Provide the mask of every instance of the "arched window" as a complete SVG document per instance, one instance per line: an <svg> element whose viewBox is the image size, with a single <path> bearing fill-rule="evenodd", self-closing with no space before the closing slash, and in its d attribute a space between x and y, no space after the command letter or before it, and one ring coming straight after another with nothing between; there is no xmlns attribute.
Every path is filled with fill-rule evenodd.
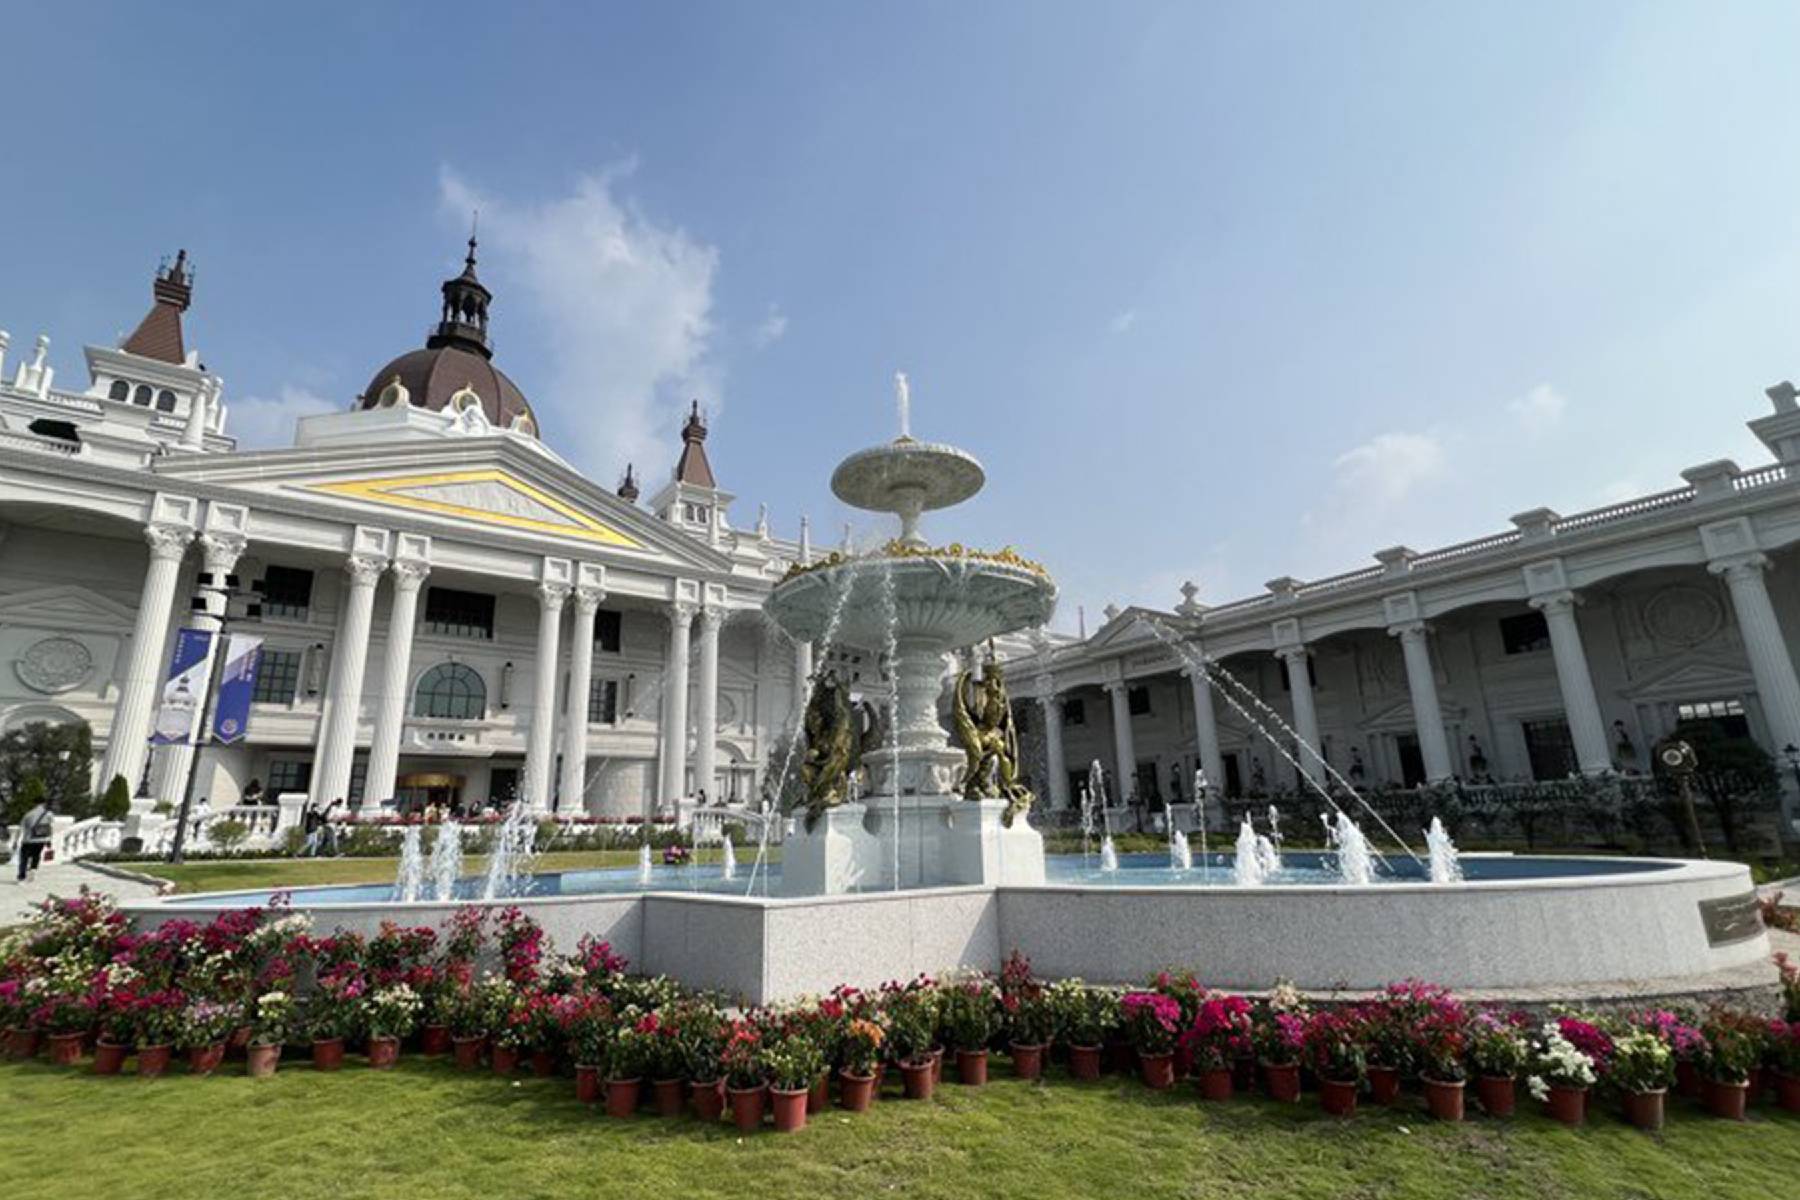
<svg viewBox="0 0 1800 1200"><path fill-rule="evenodd" d="M146 407L151 405L153 397L153 390L147 385L141 384L136 387L131 401L136 405Z"/></svg>
<svg viewBox="0 0 1800 1200"><path fill-rule="evenodd" d="M158 412L169 413L174 412L177 404L177 398L171 390L163 389L157 394L155 406Z"/></svg>
<svg viewBox="0 0 1800 1200"><path fill-rule="evenodd" d="M486 696L485 685L479 673L462 663L443 663L429 669L420 679L416 690L414 716L431 718L474 720L485 716Z"/></svg>
<svg viewBox="0 0 1800 1200"><path fill-rule="evenodd" d="M109 400L124 402L129 400L131 386L125 379L115 379L109 387Z"/></svg>

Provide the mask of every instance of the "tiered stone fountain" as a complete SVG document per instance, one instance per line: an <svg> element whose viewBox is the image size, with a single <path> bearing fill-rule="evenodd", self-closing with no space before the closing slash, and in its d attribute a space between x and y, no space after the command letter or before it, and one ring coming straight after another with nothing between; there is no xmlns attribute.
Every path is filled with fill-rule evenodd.
<svg viewBox="0 0 1800 1200"><path fill-rule="evenodd" d="M810 827L798 819L782 850L782 890L791 896L952 884L1041 883L1044 878L1043 838L1021 817L1007 823L1005 799L964 800L958 793L965 765L964 753L952 746L939 714L951 652L1049 620L1057 590L1045 571L1008 550L988 554L955 545L933 550L918 531L922 513L958 504L978 493L986 478L976 458L952 446L915 441L906 431L906 392L901 379L902 435L894 441L852 454L839 465L830 482L835 495L856 508L899 516L900 536L875 553L855 556L834 555L783 580L764 604L768 615L797 640L822 639L836 610L835 640L872 651L890 650L895 678L893 730L884 731L881 747L866 753L870 784L861 799L826 809Z"/></svg>

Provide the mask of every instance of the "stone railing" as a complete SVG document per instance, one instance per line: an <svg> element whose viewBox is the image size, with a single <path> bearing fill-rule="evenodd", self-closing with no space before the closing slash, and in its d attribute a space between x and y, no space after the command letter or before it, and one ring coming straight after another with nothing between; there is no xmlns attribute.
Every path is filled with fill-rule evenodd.
<svg viewBox="0 0 1800 1200"><path fill-rule="evenodd" d="M1560 518L1551 527L1556 534L1577 531L1691 503L1696 495L1693 487L1683 487Z"/></svg>
<svg viewBox="0 0 1800 1200"><path fill-rule="evenodd" d="M786 822L777 814L765 814L742 807L705 807L694 810L688 823L691 838L696 845L716 844L724 840L726 825L737 825L742 827L748 840L760 840L767 833L768 841L773 845L781 842Z"/></svg>
<svg viewBox="0 0 1800 1200"><path fill-rule="evenodd" d="M59 861L69 861L117 850L123 835L124 823L104 820L98 817L88 817L54 830L51 846L54 857ZM60 825L60 819L52 824Z"/></svg>
<svg viewBox="0 0 1800 1200"><path fill-rule="evenodd" d="M34 434L9 431L0 431L0 446L31 451L48 453L68 457L78 456L82 448L80 444L41 436Z"/></svg>

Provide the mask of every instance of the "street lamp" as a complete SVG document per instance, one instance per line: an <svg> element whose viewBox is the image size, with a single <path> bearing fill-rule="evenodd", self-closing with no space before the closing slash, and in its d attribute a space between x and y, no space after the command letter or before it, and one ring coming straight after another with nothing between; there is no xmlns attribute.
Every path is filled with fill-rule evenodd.
<svg viewBox="0 0 1800 1200"><path fill-rule="evenodd" d="M1795 777L1796 787L1800 790L1800 747L1791 742L1782 748L1782 753Z"/></svg>
<svg viewBox="0 0 1800 1200"><path fill-rule="evenodd" d="M255 581L248 593L241 589L239 577L228 573L221 578L212 572L202 572L190 605L197 629L213 625L205 685L202 691L198 726L192 737L193 756L189 764L169 859L170 864L181 864L184 860L185 846L196 782L200 775L200 759L202 748L211 741L213 714L220 671L224 664L223 643L232 618L230 612L231 603L240 597L255 596L246 603L243 616L247 620L259 620L261 616L261 596L265 590L264 580ZM215 598L218 602L218 613L212 611Z"/></svg>

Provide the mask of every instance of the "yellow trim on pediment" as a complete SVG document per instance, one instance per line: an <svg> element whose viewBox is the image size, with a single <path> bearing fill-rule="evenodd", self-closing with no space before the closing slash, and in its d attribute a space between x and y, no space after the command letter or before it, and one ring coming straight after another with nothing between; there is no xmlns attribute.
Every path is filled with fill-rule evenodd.
<svg viewBox="0 0 1800 1200"><path fill-rule="evenodd" d="M455 517L478 523L584 539L622 548L643 549L640 542L530 484L494 467L424 475L394 476L309 485L311 490L377 503ZM512 490L567 519L566 523L513 514L496 512L409 493L408 489L467 483L495 483Z"/></svg>

